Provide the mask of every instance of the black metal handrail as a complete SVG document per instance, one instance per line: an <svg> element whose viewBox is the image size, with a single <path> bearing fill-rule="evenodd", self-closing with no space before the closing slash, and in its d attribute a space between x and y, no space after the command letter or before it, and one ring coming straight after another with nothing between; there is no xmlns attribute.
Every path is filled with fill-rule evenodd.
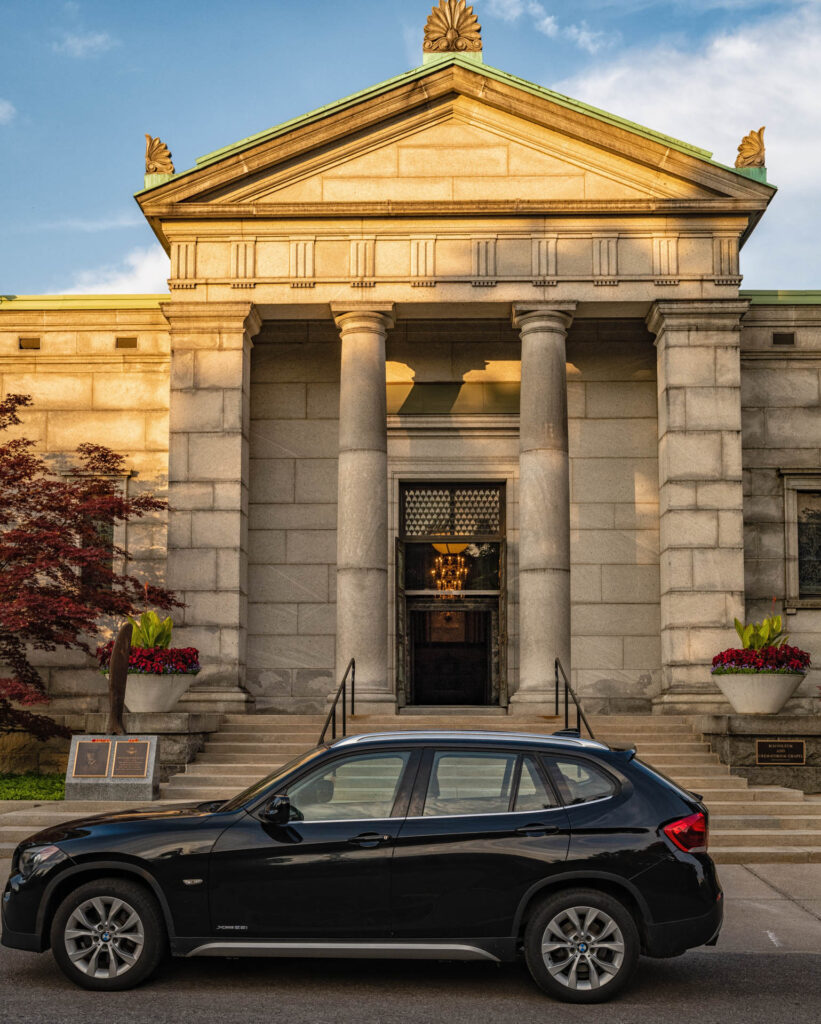
<svg viewBox="0 0 821 1024"><path fill-rule="evenodd" d="M555 712L557 717L559 716L560 696L560 673L564 683L564 711L565 729L569 731L569 702L568 697L572 698L576 708L576 732L581 734L581 723L585 725L591 739L595 739L593 731L577 697L570 684L560 660L556 657L555 662Z"/></svg>
<svg viewBox="0 0 821 1024"><path fill-rule="evenodd" d="M341 696L342 700L341 720L342 726L342 737L346 736L347 722L347 683L350 676L351 701L350 712L352 717L355 713L355 659L351 657L335 696L319 738L318 745L322 745L325 741L325 736L330 726L333 741L337 738L337 708Z"/></svg>

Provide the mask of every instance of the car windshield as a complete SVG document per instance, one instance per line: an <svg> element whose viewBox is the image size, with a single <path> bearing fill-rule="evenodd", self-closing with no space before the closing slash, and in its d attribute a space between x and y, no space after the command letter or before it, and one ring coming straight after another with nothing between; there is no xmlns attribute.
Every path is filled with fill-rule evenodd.
<svg viewBox="0 0 821 1024"><path fill-rule="evenodd" d="M238 809L251 801L266 789L301 766L307 764L320 754L326 751L327 747L323 746L314 748L276 769L270 774L263 778L229 800L220 807L220 811L228 811Z"/></svg>

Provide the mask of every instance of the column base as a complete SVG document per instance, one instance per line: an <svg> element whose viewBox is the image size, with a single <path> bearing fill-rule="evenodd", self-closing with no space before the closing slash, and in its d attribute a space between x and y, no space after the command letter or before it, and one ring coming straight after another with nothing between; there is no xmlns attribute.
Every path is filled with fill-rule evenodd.
<svg viewBox="0 0 821 1024"><path fill-rule="evenodd" d="M669 690L653 698L652 705L653 714L689 715L700 714L715 714L724 715L732 713L731 707L720 692L709 693L680 690Z"/></svg>
<svg viewBox="0 0 821 1024"><path fill-rule="evenodd" d="M252 714L255 710L255 698L244 689L238 678L238 672L224 667L205 668L196 678L197 680L182 697L177 705L180 711L191 712L209 712L225 714L247 713Z"/></svg>
<svg viewBox="0 0 821 1024"><path fill-rule="evenodd" d="M514 693L510 699L508 710L508 715L513 717L522 716L540 716L552 718L556 718L555 694L537 691L525 691Z"/></svg>
<svg viewBox="0 0 821 1024"><path fill-rule="evenodd" d="M367 692L360 694L356 693L355 710L355 718L371 715L392 716L397 714L397 704L396 695L389 693L382 694L380 693ZM328 704L332 701L334 695L329 695ZM350 702L350 693L347 698Z"/></svg>

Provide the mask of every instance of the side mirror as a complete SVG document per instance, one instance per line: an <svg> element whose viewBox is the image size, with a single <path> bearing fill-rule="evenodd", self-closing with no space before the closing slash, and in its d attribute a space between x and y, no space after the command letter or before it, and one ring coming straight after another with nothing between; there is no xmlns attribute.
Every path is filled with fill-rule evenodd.
<svg viewBox="0 0 821 1024"><path fill-rule="evenodd" d="M288 796L284 795L277 795L267 804L263 811L262 816L265 821L272 824L282 825L286 824L290 821L291 813L291 805Z"/></svg>

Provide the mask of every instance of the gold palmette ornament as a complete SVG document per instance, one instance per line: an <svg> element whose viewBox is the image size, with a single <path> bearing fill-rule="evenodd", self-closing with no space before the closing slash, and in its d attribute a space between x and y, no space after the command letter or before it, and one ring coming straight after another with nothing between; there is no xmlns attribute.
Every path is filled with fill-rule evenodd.
<svg viewBox="0 0 821 1024"><path fill-rule="evenodd" d="M159 138L146 134L146 145L145 166L147 174L174 174L175 170L169 149Z"/></svg>
<svg viewBox="0 0 821 1024"><path fill-rule="evenodd" d="M477 52L482 50L481 26L471 6L467 6L465 0L440 0L438 7L434 7L425 27L424 51L430 53L459 52Z"/></svg>
<svg viewBox="0 0 821 1024"><path fill-rule="evenodd" d="M738 148L738 156L735 163L735 168L762 167L766 166L766 151L763 136L766 126L762 126L758 131L752 131L744 137Z"/></svg>

